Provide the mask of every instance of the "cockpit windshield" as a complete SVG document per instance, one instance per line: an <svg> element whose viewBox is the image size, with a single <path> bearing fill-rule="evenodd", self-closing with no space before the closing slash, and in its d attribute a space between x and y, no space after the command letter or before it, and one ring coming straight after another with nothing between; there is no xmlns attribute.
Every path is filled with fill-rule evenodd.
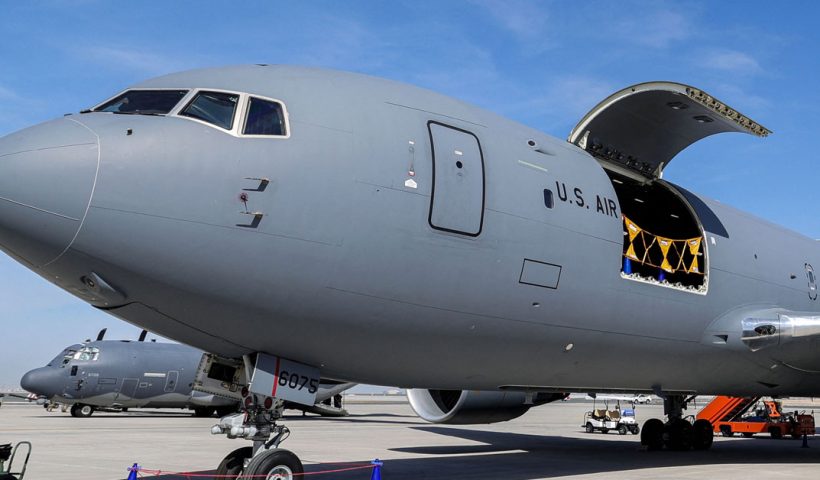
<svg viewBox="0 0 820 480"><path fill-rule="evenodd" d="M58 366L63 367L68 364L73 357L77 350L73 346L65 349L48 363L47 366Z"/></svg>
<svg viewBox="0 0 820 480"><path fill-rule="evenodd" d="M74 356L76 352L75 350L67 350L62 359L61 366L64 366L68 364Z"/></svg>
<svg viewBox="0 0 820 480"><path fill-rule="evenodd" d="M99 348L95 347L87 347L83 347L76 352L73 357L74 360L85 361L97 361L99 354Z"/></svg>
<svg viewBox="0 0 820 480"><path fill-rule="evenodd" d="M290 129L288 115L284 102L247 93L217 90L208 90L195 88L182 90L169 88L155 89L136 89L128 90L96 107L91 110L85 110L80 113L101 112L120 114L165 116L173 112L173 116L190 119L216 127L238 137L271 137L290 138Z"/></svg>
<svg viewBox="0 0 820 480"><path fill-rule="evenodd" d="M93 110L96 112L107 112L125 114L162 115L166 114L173 109L176 105L186 94L188 90L129 90Z"/></svg>
<svg viewBox="0 0 820 480"><path fill-rule="evenodd" d="M239 99L239 95L234 93L230 93L206 91L200 91L193 99L180 113L180 115L191 117L217 126L226 130L231 130L234 119L234 115Z"/></svg>

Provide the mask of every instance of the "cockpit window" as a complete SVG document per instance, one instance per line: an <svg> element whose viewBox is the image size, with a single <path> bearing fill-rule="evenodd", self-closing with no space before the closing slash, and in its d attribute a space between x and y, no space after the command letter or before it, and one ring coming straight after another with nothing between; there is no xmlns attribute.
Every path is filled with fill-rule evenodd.
<svg viewBox="0 0 820 480"><path fill-rule="evenodd" d="M49 367L55 366L64 367L68 364L73 357L77 349L70 348L66 348L58 355L50 361L47 365Z"/></svg>
<svg viewBox="0 0 820 480"><path fill-rule="evenodd" d="M99 348L95 347L83 347L74 354L73 359L81 361L96 361L99 356Z"/></svg>
<svg viewBox="0 0 820 480"><path fill-rule="evenodd" d="M179 114L207 122L227 130L231 130L234 119L234 115L240 95L231 93L204 91L200 91L194 98Z"/></svg>
<svg viewBox="0 0 820 480"><path fill-rule="evenodd" d="M76 351L72 350L68 350L63 357L61 364L61 367L63 367L69 363L74 356L76 352Z"/></svg>
<svg viewBox="0 0 820 480"><path fill-rule="evenodd" d="M284 113L282 106L279 102L270 101L257 98L251 97L249 101L243 134L248 135L262 135L283 136L287 136Z"/></svg>
<svg viewBox="0 0 820 480"><path fill-rule="evenodd" d="M182 99L188 90L129 90L93 110L97 112L107 112L125 114L161 115L166 114L175 107L178 102Z"/></svg>

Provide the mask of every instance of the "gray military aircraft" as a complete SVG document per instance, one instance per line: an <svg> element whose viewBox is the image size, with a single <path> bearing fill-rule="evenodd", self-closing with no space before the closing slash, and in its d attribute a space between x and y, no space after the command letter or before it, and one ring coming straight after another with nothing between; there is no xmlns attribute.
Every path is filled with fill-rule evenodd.
<svg viewBox="0 0 820 480"><path fill-rule="evenodd" d="M571 392L654 394L663 397L667 422L651 418L642 427L641 441L651 449L710 448L712 426L682 418L691 394L820 395L820 360L814 346L820 334L820 310L813 264L820 264L820 243L686 190L662 178L663 170L683 148L721 131L766 136L770 131L700 89L672 82L650 82L626 88L601 101L563 141L446 96L391 81L329 70L283 66L252 65L181 72L142 82L85 111L24 129L0 139L0 242L5 252L49 281L112 315L215 354L198 371L197 390L239 392L246 414L224 417L211 432L254 441L254 446L232 452L223 461L220 472L298 474L302 465L294 454L278 448L288 429L277 422L283 400L313 404L320 377L412 388L410 402L419 416L437 423L484 423L507 420Z"/></svg>
<svg viewBox="0 0 820 480"><path fill-rule="evenodd" d="M195 416L206 417L215 413L221 417L238 411L240 406L236 398L200 392L193 389L195 375L203 355L202 351L180 344L144 342L147 333L144 329L137 341L121 340L104 340L106 329L102 329L95 340L68 346L44 367L33 369L23 376L20 383L23 388L52 404L70 405L70 414L75 417L89 417L98 409L110 411L124 411L130 408L179 408L193 410ZM316 406L305 406L289 403L284 406L327 416L345 416L346 410L322 403L354 385L352 383L320 383Z"/></svg>

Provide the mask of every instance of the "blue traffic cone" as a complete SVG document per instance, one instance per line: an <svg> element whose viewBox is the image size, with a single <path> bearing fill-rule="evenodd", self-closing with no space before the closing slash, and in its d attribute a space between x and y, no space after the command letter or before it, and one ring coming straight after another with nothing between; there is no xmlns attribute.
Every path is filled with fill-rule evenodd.
<svg viewBox="0 0 820 480"><path fill-rule="evenodd" d="M140 469L139 465L135 462L132 466L127 469L130 472L127 478L127 480L138 480L137 473Z"/></svg>
<svg viewBox="0 0 820 480"><path fill-rule="evenodd" d="M381 480L381 467L383 466L383 462L378 459L376 459L370 463L375 466L374 467L372 471L371 478L370 480Z"/></svg>

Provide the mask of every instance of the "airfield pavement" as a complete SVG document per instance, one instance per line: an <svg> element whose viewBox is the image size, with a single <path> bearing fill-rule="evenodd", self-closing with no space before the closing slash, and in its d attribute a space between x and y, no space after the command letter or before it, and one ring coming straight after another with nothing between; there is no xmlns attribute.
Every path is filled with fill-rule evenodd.
<svg viewBox="0 0 820 480"><path fill-rule="evenodd" d="M525 480L547 478L598 479L682 479L815 478L820 471L820 438L810 438L808 449L801 448L801 440L760 438L715 438L713 449L705 452L647 452L640 448L638 435L584 433L580 427L583 413L592 407L592 402L559 402L534 409L519 419L494 425L454 426L428 424L416 417L405 402L350 402L346 404L351 417L328 419L288 411L284 422L293 432L283 446L299 455L314 480L369 480L372 471L366 469L335 473L318 473L350 467L344 463L366 464L376 457L384 461L381 479L496 479ZM155 476L144 471L140 478L163 480L206 479L227 452L250 443L208 433L216 418L195 418L178 410L95 413L91 418L73 418L66 413L48 412L38 405L5 402L0 410L0 444L28 440L34 447L25 480L111 480L127 478L126 468L136 461L145 468L167 472L195 472L206 476L183 476L166 473ZM638 422L663 414L661 405L637 406Z"/></svg>

